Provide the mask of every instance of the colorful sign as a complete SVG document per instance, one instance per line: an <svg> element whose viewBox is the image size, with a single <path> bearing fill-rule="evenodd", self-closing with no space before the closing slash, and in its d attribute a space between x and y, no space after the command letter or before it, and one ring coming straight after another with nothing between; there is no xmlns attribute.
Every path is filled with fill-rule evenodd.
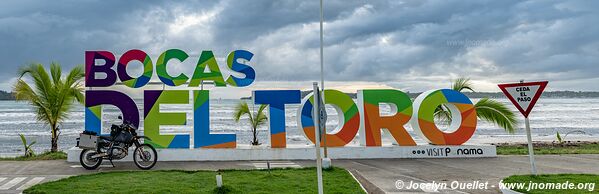
<svg viewBox="0 0 599 194"><path fill-rule="evenodd" d="M151 79L155 70L158 77L165 86L180 86L187 83L190 90L143 90L143 113L144 132L151 140L145 140L158 148L191 148L191 134L168 135L159 133L162 125L188 125L186 112L161 112L160 104L193 104L193 148L236 148L236 134L213 133L210 128L210 118L209 91L198 88L202 81L212 81L216 87L243 87L251 85L255 79L256 73L251 66L238 59L243 59L249 62L253 56L251 52L243 50L232 51L226 58L227 67L241 77L231 75L224 77L212 51L202 51L192 76L181 73L171 76L166 70L169 61L176 60L182 62L191 57L185 52L178 49L171 49L162 53L154 65L153 61L143 50L128 50L117 60L113 53L106 51L89 51L85 52L86 72L86 86L94 90L86 90L85 121L85 130L101 134L102 105L116 106L121 112L124 119L138 127L140 123L140 113L135 102L127 95L118 91L101 89L114 85L118 79L126 86L132 88L143 88ZM340 122L336 129L324 135L328 147L341 147L349 144L359 133L361 145L372 147L382 147L382 132L389 134L401 146L416 146L415 142L406 129L409 124L422 138L435 145L461 145L470 139L476 129L476 110L468 97L457 91L446 89L428 91L417 97L414 102L402 91L390 89L359 90L357 103L348 95L338 90L329 89L325 90L325 104L335 107ZM258 90L253 92L254 104L268 104L268 111L271 148L286 148L286 128L285 106L291 104L300 104L297 114L298 130L302 130L309 141L315 142L315 129L312 114L314 100L312 94L301 99L301 90ZM440 130L434 123L435 108L443 104L450 108L452 120L448 131ZM143 65L143 74L138 77L131 77L127 72L127 66L132 61L140 61ZM392 108L392 115L381 115L379 105L386 104Z"/></svg>
<svg viewBox="0 0 599 194"><path fill-rule="evenodd" d="M498 86L506 96L516 107L525 117L527 117L536 103L549 81L542 81L540 82L514 83L504 84L499 84Z"/></svg>

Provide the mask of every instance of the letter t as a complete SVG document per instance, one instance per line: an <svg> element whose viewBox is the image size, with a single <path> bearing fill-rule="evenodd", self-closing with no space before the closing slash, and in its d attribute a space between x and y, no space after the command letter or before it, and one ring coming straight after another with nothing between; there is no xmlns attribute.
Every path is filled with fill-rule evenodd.
<svg viewBox="0 0 599 194"><path fill-rule="evenodd" d="M264 104L269 105L269 123L271 147L274 148L285 148L286 146L285 114L285 104L297 104L301 103L301 94L300 90L259 90L253 92L254 104Z"/></svg>

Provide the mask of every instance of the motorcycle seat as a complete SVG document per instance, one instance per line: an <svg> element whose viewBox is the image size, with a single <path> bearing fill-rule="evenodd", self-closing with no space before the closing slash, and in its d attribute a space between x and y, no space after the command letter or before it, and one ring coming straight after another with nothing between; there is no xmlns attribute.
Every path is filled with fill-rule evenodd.
<svg viewBox="0 0 599 194"><path fill-rule="evenodd" d="M99 138L104 140L111 141L114 139L110 136L99 136Z"/></svg>

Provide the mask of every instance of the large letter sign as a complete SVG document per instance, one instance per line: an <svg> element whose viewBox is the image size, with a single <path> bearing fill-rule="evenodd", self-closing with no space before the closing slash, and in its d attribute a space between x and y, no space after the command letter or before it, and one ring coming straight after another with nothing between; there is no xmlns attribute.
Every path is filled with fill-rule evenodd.
<svg viewBox="0 0 599 194"><path fill-rule="evenodd" d="M408 95L400 91L387 89L385 90L364 90L358 91L358 100L360 104L361 111L364 115L361 122L363 130L361 130L360 136L362 136L361 143L370 146L381 146L381 130L385 129L386 131L390 133L399 145L410 146L416 145L415 141L413 140L404 127L409 121L412 116L412 103ZM390 116L380 116L379 104L382 103L389 104L394 115Z"/></svg>
<svg viewBox="0 0 599 194"><path fill-rule="evenodd" d="M85 54L86 73L85 74L86 77L85 82L86 87L106 87L111 86L115 83L117 78L116 73L112 68L115 63L115 55L107 51L86 51ZM97 73L104 74L106 78L97 78L96 75ZM104 61L103 65L96 65L96 60L102 60Z"/></svg>
<svg viewBox="0 0 599 194"><path fill-rule="evenodd" d="M339 119L339 125L333 132L333 134L324 134L326 145L331 147L337 147L344 146L352 141L358 132L360 124L360 115L357 106L349 96L337 90L325 90L324 95L326 96L325 100L325 104L333 105L337 112ZM315 131L314 122L312 116L314 99L312 95L305 97L302 102L302 106L298 111L298 126L303 130L305 135L311 142L315 143ZM321 144L325 145L322 141Z"/></svg>
<svg viewBox="0 0 599 194"><path fill-rule="evenodd" d="M177 49L171 49L162 53L156 62L156 66L157 74L160 80L165 84L169 86L178 86L188 81L189 77L182 73L177 76L178 77L173 77L167 73L167 69L166 65L170 59L176 59L182 62L186 60L189 56L184 51Z"/></svg>
<svg viewBox="0 0 599 194"><path fill-rule="evenodd" d="M412 118L412 126L414 130L431 143L437 145L460 145L467 141L475 132L477 121L476 110L468 97L457 91L449 89L443 89L441 90L433 90L425 92L416 98L414 104L414 115ZM445 104L449 107L452 117L452 121L449 127L449 132L442 131L434 124L434 114L436 107Z"/></svg>
<svg viewBox="0 0 599 194"><path fill-rule="evenodd" d="M130 50L123 54L119 60L117 68L117 73L120 79L123 83L125 85L133 88L137 88L141 87L145 85L149 82L151 77L153 73L153 65L151 60L149 56L144 52L140 50ZM143 74L137 78L133 78L128 75L126 68L131 61L138 61L143 63Z"/></svg>
<svg viewBox="0 0 599 194"><path fill-rule="evenodd" d="M230 53L227 58L227 63L229 68L234 71L244 74L246 78L237 78L232 75L227 79L227 83L234 86L247 86L254 82L255 77L255 73L254 69L247 65L238 62L239 59L243 59L249 61L254 56L251 52L243 50L238 50Z"/></svg>
<svg viewBox="0 0 599 194"><path fill-rule="evenodd" d="M225 82L223 78L218 65L212 51L203 51L198 62L190 83L189 86L193 86L195 87L199 86L202 81L208 80L212 80L216 86L221 87L226 86ZM207 70L209 72L204 72Z"/></svg>
<svg viewBox="0 0 599 194"><path fill-rule="evenodd" d="M210 123L209 114L209 91L205 90L199 91L194 91L194 140L195 138L194 144L196 148L236 148L236 134L211 134L209 124Z"/></svg>
<svg viewBox="0 0 599 194"><path fill-rule="evenodd" d="M298 90L278 90L274 91L254 91L254 100L256 104L264 104L269 105L269 113L271 148L282 148L286 147L286 140L285 117L285 104L296 104L300 103L301 97L301 92Z"/></svg>
<svg viewBox="0 0 599 194"><path fill-rule="evenodd" d="M237 133L220 133L210 128L210 92L197 87L207 81L218 87L248 87L256 80L256 72L250 63L255 54L244 50L236 50L218 58L209 50L204 50L197 56L190 56L185 51L177 49L169 49L160 54L154 64L150 56L142 50L130 50L120 55L105 51L85 51L85 86L87 87L85 101L85 130L102 134L102 110L105 105L118 107L124 117L123 122L129 122L138 128L143 121L143 127L139 129L147 137L146 142L163 149L185 149L196 150L220 148L237 148ZM416 154L425 154L424 150L416 150L417 144L406 128L409 124L417 135L434 145L461 145L469 140L476 130L477 120L476 110L470 99L458 91L447 89L432 90L420 94L413 102L405 92L393 89L364 89L357 92L357 103L349 95L338 90L328 89L324 91L324 103L334 108L339 121L337 127L322 135L324 139L321 144L330 147L343 147L357 140L364 149L376 149L384 146L383 137L390 138L392 142L404 148L416 149L407 151ZM270 148L280 148L287 148L287 133L291 130L300 130L309 142L315 142L315 129L313 117L314 98L311 93L302 98L301 90L257 90L252 93L253 105L266 105L268 123ZM435 123L434 118L435 110L440 106L447 107L451 113L451 122L447 130L441 130ZM193 72L167 72L169 64L188 62L197 59ZM132 62L142 63L143 72L140 76L132 77L127 72L127 66ZM161 105L173 105L189 105L189 111L174 112L161 110ZM143 104L137 104L126 92L139 90L143 97ZM159 80L164 84L162 90L143 89L152 80ZM181 133L166 133L163 129L174 126L182 126L191 130ZM115 91L108 87L113 86L117 80L128 88L123 91ZM287 128L286 118L297 117L297 128L293 127ZM391 107L391 114L381 114L381 104ZM425 153L447 155L449 147L440 150ZM478 150L464 150L456 149L455 154L480 152ZM526 100L527 93L521 89L514 89ZM293 113L286 113L286 109L299 106ZM216 59L223 59L220 67ZM278 153L286 150L276 149ZM157 77L153 78L155 71Z"/></svg>
<svg viewBox="0 0 599 194"><path fill-rule="evenodd" d="M139 113L136 105L134 101L129 97L125 94L115 91L110 91L100 90L96 91L85 91L85 131L96 132L97 134L101 134L101 124L102 112L101 105L112 105L117 107L121 112L123 116L123 120L128 122L137 128L139 125Z"/></svg>
<svg viewBox="0 0 599 194"><path fill-rule="evenodd" d="M166 90L162 91L158 90L148 90L144 92L144 115L145 135L151 139L150 143L158 148L190 148L190 139L189 135L161 135L159 131L161 125L186 125L186 113L164 113L160 112L160 104L188 104L189 100L189 91L181 90Z"/></svg>

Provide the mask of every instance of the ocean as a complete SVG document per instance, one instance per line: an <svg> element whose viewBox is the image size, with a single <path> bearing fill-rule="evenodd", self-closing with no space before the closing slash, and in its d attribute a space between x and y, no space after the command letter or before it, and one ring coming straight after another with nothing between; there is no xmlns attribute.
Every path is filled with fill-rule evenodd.
<svg viewBox="0 0 599 194"><path fill-rule="evenodd" d="M530 116L531 128L535 140L541 139L550 141L555 139L556 131L563 135L571 132L577 132L569 136L566 140L599 140L599 98L541 98L538 102ZM19 134L24 134L29 142L34 141L38 142L33 146L36 154L50 149L50 138L51 134L48 126L36 120L32 107L27 102L0 101L0 156L9 156L21 154L23 150ZM224 100L212 99L210 103L210 126L213 133L237 133L237 144L249 144L251 137L251 129L246 118L242 119L239 123L235 122L232 117L235 106L240 100ZM520 140L525 141L523 118L517 113L520 119L519 128L515 134L509 134L502 129L489 123L479 120L477 130L470 142L476 142L493 143ZM82 105L76 105L69 114L69 116L60 126L59 149L65 150L75 146L78 135L84 128L84 110ZM308 143L301 130L297 126L296 116L299 105L286 105L287 144L304 144ZM161 105L161 111L168 112L186 112L188 121L187 126L165 126L161 128L161 134L192 133L193 120L192 105ZM104 133L108 133L110 124L121 122L116 118L120 114L115 107L105 106L103 116L103 127ZM328 116L327 127L328 131L333 131L338 122L334 108L327 107ZM259 128L259 139L263 144L268 144L268 128L265 124ZM417 142L424 142L412 130L410 126L406 125L407 130ZM513 105L505 99L497 99L509 106L514 111ZM384 114L390 111L388 107L382 106L380 113ZM384 143L392 143L389 135L384 135ZM143 100L136 100L139 110L142 110ZM143 129L143 117L141 123L140 129ZM353 141L357 144L359 135ZM471 99L474 103L480 99ZM143 115L143 110L139 115Z"/></svg>

